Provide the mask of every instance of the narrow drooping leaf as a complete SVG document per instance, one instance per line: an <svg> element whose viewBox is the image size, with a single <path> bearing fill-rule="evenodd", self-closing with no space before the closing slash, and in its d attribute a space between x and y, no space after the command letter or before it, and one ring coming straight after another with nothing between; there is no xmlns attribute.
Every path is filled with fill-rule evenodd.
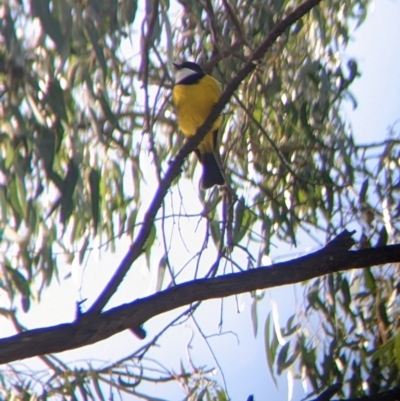
<svg viewBox="0 0 400 401"><path fill-rule="evenodd" d="M98 170L92 167L89 174L89 187L91 204L92 222L93 220L94 235L96 235L99 222L100 210L100 204L101 200L100 195L100 174Z"/></svg>

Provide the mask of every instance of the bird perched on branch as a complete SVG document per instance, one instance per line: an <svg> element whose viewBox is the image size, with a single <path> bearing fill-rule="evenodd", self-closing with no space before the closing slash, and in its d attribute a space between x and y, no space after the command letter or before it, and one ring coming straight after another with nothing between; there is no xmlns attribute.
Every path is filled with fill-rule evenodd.
<svg viewBox="0 0 400 401"><path fill-rule="evenodd" d="M219 82L212 77L206 74L198 64L186 61L181 64L173 63L176 70L175 75L175 84L173 88L173 99L176 109L178 124L182 132L186 137L190 137L194 135L199 127L203 124L209 115L215 103L219 100L221 93L221 88ZM216 158L217 148L217 133L223 119L219 116L210 130L196 148L195 152L203 168L201 183L202 189L207 189L217 185L224 185L225 181Z"/></svg>

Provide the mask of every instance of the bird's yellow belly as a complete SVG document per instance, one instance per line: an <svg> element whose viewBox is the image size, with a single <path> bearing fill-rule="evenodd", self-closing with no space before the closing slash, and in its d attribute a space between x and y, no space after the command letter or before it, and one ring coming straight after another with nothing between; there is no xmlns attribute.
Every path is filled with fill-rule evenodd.
<svg viewBox="0 0 400 401"><path fill-rule="evenodd" d="M192 85L175 85L173 92L173 98L176 108L178 123L181 130L186 137L193 136L209 115L213 106L219 98L220 92L216 93L212 91L210 92L208 87L203 88L198 84L194 84ZM218 117L216 121L213 124L212 128L198 146L199 151L202 153L208 153L214 151L214 137L213 132L218 129L221 124L221 117Z"/></svg>

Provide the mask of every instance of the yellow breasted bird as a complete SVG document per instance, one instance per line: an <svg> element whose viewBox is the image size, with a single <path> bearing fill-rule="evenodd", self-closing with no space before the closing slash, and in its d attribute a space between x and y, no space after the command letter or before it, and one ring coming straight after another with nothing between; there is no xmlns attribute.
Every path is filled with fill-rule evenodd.
<svg viewBox="0 0 400 401"><path fill-rule="evenodd" d="M214 105L220 97L221 93L221 88L219 82L212 77L206 74L198 64L191 62L184 62L181 64L174 64L176 69L175 78L175 84L173 88L173 99L176 109L178 124L183 134L187 137L193 136L209 115ZM211 129L206 135L195 150L195 152L203 168L201 183L201 188L206 189L210 188L216 185L224 185L225 181L218 164L215 154L217 151L217 135L222 119L218 116Z"/></svg>

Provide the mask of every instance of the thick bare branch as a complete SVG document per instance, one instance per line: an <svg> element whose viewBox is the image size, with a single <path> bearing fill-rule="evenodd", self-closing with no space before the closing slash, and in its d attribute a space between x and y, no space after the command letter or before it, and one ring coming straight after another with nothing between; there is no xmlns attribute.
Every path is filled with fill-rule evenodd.
<svg viewBox="0 0 400 401"><path fill-rule="evenodd" d="M5 363L34 356L63 351L91 344L105 339L126 329L139 326L151 318L158 315L195 302L225 297L241 293L295 283L325 275L330 273L391 263L400 262L400 244L354 251L347 250L354 244L350 233L345 231L333 241L317 252L289 261L270 266L261 267L248 271L226 275L208 279L201 279L188 282L121 306L109 310L98 315L84 315L76 322L32 330L0 340L0 363Z"/></svg>

